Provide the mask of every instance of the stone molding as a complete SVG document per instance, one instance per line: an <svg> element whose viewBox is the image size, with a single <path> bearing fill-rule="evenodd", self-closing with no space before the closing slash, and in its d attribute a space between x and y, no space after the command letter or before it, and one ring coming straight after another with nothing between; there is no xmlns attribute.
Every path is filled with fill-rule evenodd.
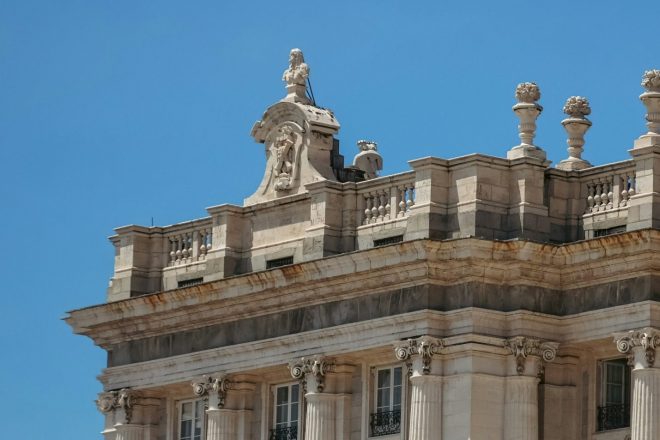
<svg viewBox="0 0 660 440"><path fill-rule="evenodd" d="M325 377L328 372L334 371L335 367L335 363L334 359L320 355L309 357L303 357L298 360L289 363L288 367L292 377L300 381L306 393L308 382L313 382L312 386L313 392L322 393L325 386Z"/></svg>
<svg viewBox="0 0 660 440"><path fill-rule="evenodd" d="M407 361L413 357L417 357L421 358L422 364L422 374L427 376L430 372L431 362L434 355L439 354L444 345L443 340L429 336L423 336L413 339L409 339L403 342L396 342L394 349L394 353L396 358L401 361Z"/></svg>
<svg viewBox="0 0 660 440"><path fill-rule="evenodd" d="M639 330L632 330L628 332L614 334L614 338L617 348L620 353L628 355L629 361L635 362L635 365L640 365L644 368L653 368L655 365L656 351L660 346L660 330L651 327L647 327ZM635 351L642 351L644 356L642 360L635 356Z"/></svg>
<svg viewBox="0 0 660 440"><path fill-rule="evenodd" d="M201 382L192 382L193 392L195 396L203 398L209 402L209 409L219 409L224 408L227 391L233 387L234 383L231 381L224 375L213 376L209 375L204 375Z"/></svg>
<svg viewBox="0 0 660 440"><path fill-rule="evenodd" d="M118 409L123 411L124 417L123 423L127 424L131 423L133 408L138 400L138 393L129 388L121 388L123 389L100 393L96 402L98 410L104 414L108 414Z"/></svg>
<svg viewBox="0 0 660 440"><path fill-rule="evenodd" d="M555 342L546 342L536 338L530 338L523 336L515 337L504 340L503 344L515 358L516 364L516 371L518 375L523 375L525 371L525 365L529 357L540 358L542 362L539 366L538 376L541 377L544 372L543 363L554 361L559 344Z"/></svg>

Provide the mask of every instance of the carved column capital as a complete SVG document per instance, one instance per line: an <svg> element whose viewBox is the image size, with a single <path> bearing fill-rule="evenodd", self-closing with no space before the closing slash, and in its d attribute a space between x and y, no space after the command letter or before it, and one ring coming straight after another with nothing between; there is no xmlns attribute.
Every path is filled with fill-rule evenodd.
<svg viewBox="0 0 660 440"><path fill-rule="evenodd" d="M120 417L122 423L130 424L132 417L132 411L138 397L138 393L129 388L123 388L123 389L104 392L100 393L96 403L100 412L107 414L119 410L123 412L123 417Z"/></svg>
<svg viewBox="0 0 660 440"><path fill-rule="evenodd" d="M532 338L519 336L504 340L504 347L508 349L515 358L516 364L516 371L519 375L523 375L526 369L526 363L528 359L538 359L539 361L537 376L541 378L544 372L544 363L550 362L555 359L559 343L542 341L536 338Z"/></svg>
<svg viewBox="0 0 660 440"><path fill-rule="evenodd" d="M192 383L193 392L197 397L201 397L208 400L209 408L212 409L216 409L223 408L225 404L226 394L228 390L232 389L233 383L224 375L210 376L212 375L204 375L201 381Z"/></svg>
<svg viewBox="0 0 660 440"><path fill-rule="evenodd" d="M421 336L421 337L395 343L394 351L396 358L401 361L407 361L414 358L421 361L421 374L426 375L430 373L431 368L431 363L433 355L438 354L444 346L444 342L440 339L428 336ZM413 365L413 370L415 369Z"/></svg>
<svg viewBox="0 0 660 440"><path fill-rule="evenodd" d="M289 363L288 367L293 378L301 381L303 388L306 392L308 383L311 389L318 393L322 392L325 386L325 376L327 372L334 371L335 363L334 359L319 355L310 357L303 357L298 360Z"/></svg>
<svg viewBox="0 0 660 440"><path fill-rule="evenodd" d="M660 346L660 330L650 327L637 330L633 330L628 332L618 333L614 334L614 340L616 344L618 351L629 356L635 368L653 368L655 363L656 351Z"/></svg>

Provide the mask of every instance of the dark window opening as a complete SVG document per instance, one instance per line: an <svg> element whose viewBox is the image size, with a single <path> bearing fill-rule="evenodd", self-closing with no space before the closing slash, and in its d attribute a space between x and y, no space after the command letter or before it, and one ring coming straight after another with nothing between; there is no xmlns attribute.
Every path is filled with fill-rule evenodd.
<svg viewBox="0 0 660 440"><path fill-rule="evenodd" d="M627 232L626 231L626 227L627 226L623 225L622 226L618 226L610 228L602 229L595 229L594 232L594 238L607 236L610 235Z"/></svg>
<svg viewBox="0 0 660 440"><path fill-rule="evenodd" d="M178 288L181 288L188 287L200 284L204 283L203 282L203 277L199 278L196 278L185 280L178 281Z"/></svg>
<svg viewBox="0 0 660 440"><path fill-rule="evenodd" d="M267 260L266 265L266 269L270 269L275 268L282 266L293 264L293 256L288 256L290 257L278 258L280 259Z"/></svg>
<svg viewBox="0 0 660 440"><path fill-rule="evenodd" d="M397 236L389 237L381 239L375 240L374 241L374 247L384 246L387 245L392 244L399 243L403 241L403 235L399 235Z"/></svg>

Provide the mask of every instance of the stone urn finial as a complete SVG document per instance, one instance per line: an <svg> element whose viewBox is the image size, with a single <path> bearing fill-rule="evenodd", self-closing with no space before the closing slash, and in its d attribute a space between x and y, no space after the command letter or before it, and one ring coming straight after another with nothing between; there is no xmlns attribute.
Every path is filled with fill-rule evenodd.
<svg viewBox="0 0 660 440"><path fill-rule="evenodd" d="M297 48L293 48L290 52L288 69L284 71L282 80L286 83L287 95L282 101L295 102L305 104L312 104L306 93L306 88L310 70L308 66L304 61L303 52Z"/></svg>
<svg viewBox="0 0 660 440"><path fill-rule="evenodd" d="M654 69L645 72L642 78L641 85L647 90L640 95L640 99L645 106L647 110L646 118L647 122L648 132L635 141L635 148L639 148L652 145L660 146L660 70Z"/></svg>
<svg viewBox="0 0 660 440"><path fill-rule="evenodd" d="M592 124L590 120L585 117L591 113L588 99L580 96L573 96L568 98L564 106L563 111L568 117L561 122L568 135L567 141L569 157L558 164L557 168L563 170L570 171L588 168L592 166L589 162L581 158L585 141L583 137Z"/></svg>
<svg viewBox="0 0 660 440"><path fill-rule="evenodd" d="M536 130L536 120L544 108L537 102L541 96L540 90L537 84L533 82L520 83L516 88L515 95L517 102L512 109L521 122L518 127L521 143L507 152L507 159L514 159L524 157L533 157L545 160L546 156L545 152L540 148L533 144Z"/></svg>

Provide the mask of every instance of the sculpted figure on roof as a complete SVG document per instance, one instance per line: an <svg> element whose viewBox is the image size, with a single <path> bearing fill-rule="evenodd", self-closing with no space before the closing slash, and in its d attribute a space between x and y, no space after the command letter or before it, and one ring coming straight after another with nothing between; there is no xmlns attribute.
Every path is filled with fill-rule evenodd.
<svg viewBox="0 0 660 440"><path fill-rule="evenodd" d="M309 67L304 61L303 52L297 48L291 49L289 60L289 68L283 73L283 80L289 85L305 85L309 74Z"/></svg>

